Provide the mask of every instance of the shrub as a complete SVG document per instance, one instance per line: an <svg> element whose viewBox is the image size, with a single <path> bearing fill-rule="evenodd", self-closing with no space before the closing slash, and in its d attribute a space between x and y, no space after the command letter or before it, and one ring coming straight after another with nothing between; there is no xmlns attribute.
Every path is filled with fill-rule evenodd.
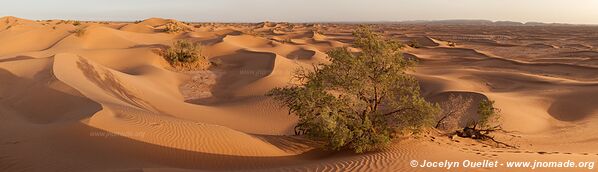
<svg viewBox="0 0 598 172"><path fill-rule="evenodd" d="M190 29L186 28L180 24L179 24L175 22L170 22L166 24L165 23L163 31L169 33L175 33L187 31Z"/></svg>
<svg viewBox="0 0 598 172"><path fill-rule="evenodd" d="M408 40L407 44L409 47L416 48L421 48L421 46L417 41L413 40L409 41Z"/></svg>
<svg viewBox="0 0 598 172"><path fill-rule="evenodd" d="M498 131L504 131L500 124L493 126L489 124L497 123L500 118L499 113L500 113L500 109L494 107L494 101L490 100L483 99L481 100L477 109L477 115L468 122L467 126L462 129L455 132L452 137L455 135L458 136L478 140L483 143L499 147L513 148L517 148L517 145L511 145L507 143L496 140L493 136L489 135L493 132Z"/></svg>
<svg viewBox="0 0 598 172"><path fill-rule="evenodd" d="M494 102L496 101L483 99L484 100L481 100L478 106L477 113L477 119L472 119L468 122L470 127L474 129L478 129L478 128L483 130L490 129L494 129L500 127L498 126L493 127L489 124L498 120L498 115L500 111L499 109L494 107Z"/></svg>
<svg viewBox="0 0 598 172"><path fill-rule="evenodd" d="M86 28L84 27L80 27L75 30L71 32L73 33L78 37L80 37L84 35L86 31Z"/></svg>
<svg viewBox="0 0 598 172"><path fill-rule="evenodd" d="M162 56L172 65L179 70L189 70L204 69L209 67L210 63L205 57L201 55L201 49L200 45L184 40L179 40L173 44L173 46L168 48L161 51L160 54Z"/></svg>
<svg viewBox="0 0 598 172"><path fill-rule="evenodd" d="M81 25L81 22L79 21L75 21L71 24L74 26L78 26Z"/></svg>
<svg viewBox="0 0 598 172"><path fill-rule="evenodd" d="M285 39L279 40L280 42L285 44L288 43L293 43L291 38L287 38Z"/></svg>
<svg viewBox="0 0 598 172"><path fill-rule="evenodd" d="M200 56L200 48L197 44L184 40L180 40L176 42L175 42L173 46L169 48L164 51L164 56L168 61L172 63L179 62L186 62L184 63L194 62L198 60Z"/></svg>
<svg viewBox="0 0 598 172"><path fill-rule="evenodd" d="M448 46L453 47L457 46L456 45L456 43L454 42L449 41L448 44Z"/></svg>
<svg viewBox="0 0 598 172"><path fill-rule="evenodd" d="M332 49L328 54L331 64L322 64L315 67L313 71L299 70L295 77L301 84L282 88L275 88L266 94L272 97L288 107L290 112L298 116L299 121L296 127L296 134L304 134L310 138L324 142L326 147L333 150L350 149L358 153L377 150L389 145L395 131L416 129L433 124L433 118L439 111L439 106L426 101L420 96L419 87L417 80L404 72L414 65L415 61L403 57L399 50L401 46L398 42L386 40L366 27L362 27L353 33L355 37L354 47L362 50L358 53L354 53L345 48Z"/></svg>

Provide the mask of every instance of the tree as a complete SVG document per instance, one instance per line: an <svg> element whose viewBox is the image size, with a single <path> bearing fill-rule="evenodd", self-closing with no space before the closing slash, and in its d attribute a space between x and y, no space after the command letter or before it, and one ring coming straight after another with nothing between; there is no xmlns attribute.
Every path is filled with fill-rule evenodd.
<svg viewBox="0 0 598 172"><path fill-rule="evenodd" d="M327 54L331 63L314 66L313 71L301 70L296 73L295 77L301 84L271 90L267 95L271 96L289 108L289 112L298 116L299 120L295 129L297 134L304 134L310 138L324 142L326 147L334 150L349 149L359 153L381 149L390 143L393 133L399 130L410 129L417 129L423 126L431 125L433 116L439 112L439 106L426 101L421 97L418 83L415 78L404 72L409 69L416 63L413 59L404 58L400 50L402 45L395 41L383 39L381 35L373 32L368 27L361 27L353 33L355 37L354 47L359 49L359 52L352 52L347 48L339 48L331 50Z"/></svg>

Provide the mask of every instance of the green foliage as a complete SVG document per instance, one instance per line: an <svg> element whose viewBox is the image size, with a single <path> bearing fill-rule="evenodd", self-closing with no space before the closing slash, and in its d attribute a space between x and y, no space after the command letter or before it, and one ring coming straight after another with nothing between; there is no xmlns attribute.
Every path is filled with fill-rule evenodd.
<svg viewBox="0 0 598 172"><path fill-rule="evenodd" d="M167 60L174 68L175 70L180 71L187 71L202 70L207 69L211 65L215 65L210 62L207 58L201 55L201 45L185 40L180 40L176 42L171 47L162 50L157 53Z"/></svg>
<svg viewBox="0 0 598 172"><path fill-rule="evenodd" d="M414 65L415 61L403 57L400 51L401 44L395 41L385 40L378 34L373 32L368 27L363 27L354 32L355 39L354 47L359 48L362 52L354 53L345 48L334 49L328 52L328 57L332 63L315 66L313 71L299 70L295 76L302 84L283 88L276 88L267 93L289 108L290 112L298 116L300 121L296 127L296 132L326 143L326 147L334 150L349 149L359 153L378 150L388 145L392 138L392 134L398 130L417 129L431 124L434 115L439 112L439 107L424 100L420 95L418 81L404 72Z"/></svg>
<svg viewBox="0 0 598 172"><path fill-rule="evenodd" d="M489 123L498 116L498 109L494 107L494 101L490 100L483 99L480 103L478 107L477 113L478 115L478 119L473 122L472 123L474 127L474 129L477 127L484 129L489 127Z"/></svg>
<svg viewBox="0 0 598 172"><path fill-rule="evenodd" d="M162 52L162 56L169 62L172 64L177 63L190 63L195 62L199 60L201 55L201 50L199 45L185 40L180 40L176 42L175 42L173 46L167 49Z"/></svg>

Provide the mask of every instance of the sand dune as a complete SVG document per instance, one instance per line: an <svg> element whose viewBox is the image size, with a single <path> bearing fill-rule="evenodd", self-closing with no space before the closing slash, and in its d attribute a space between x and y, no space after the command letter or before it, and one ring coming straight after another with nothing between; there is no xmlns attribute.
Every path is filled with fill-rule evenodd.
<svg viewBox="0 0 598 172"><path fill-rule="evenodd" d="M3 48L0 51L0 56L3 56L21 52L35 51L39 51L44 50L50 48L57 42L61 40L65 37L70 34L68 31L62 30L53 30L49 28L45 28L33 30L21 30L17 28L11 28L11 29L0 32L0 44Z"/></svg>
<svg viewBox="0 0 598 172"><path fill-rule="evenodd" d="M496 148L473 140L443 137L437 130L427 130L414 137L399 139L384 151L362 154L321 150L314 142L298 136L292 136L297 119L278 103L264 95L269 89L293 84L293 71L321 63L328 63L325 52L333 48L348 46L354 41L350 33L357 26L350 24L297 24L266 22L255 24L184 23L169 19L153 18L134 23L99 23L85 22L77 26L60 20L34 21L4 16L0 21L0 136L0 171L219 171L242 170L269 171L426 171L431 169L409 167L410 160L496 160L505 161L530 160L594 160L598 154L596 137L598 122L598 65L592 32L582 28L551 28L468 26L373 25L390 38L418 42L422 47L404 49L404 56L421 61L410 73L420 81L422 93L429 101L444 102L451 93L472 97L476 100L491 98L501 110L501 121L507 133L498 133L496 137L517 145L517 149ZM207 71L174 71L166 61L154 52L182 39L202 44L202 55L219 64ZM163 33L167 24L174 24L188 29L178 33ZM85 33L78 35L74 31L85 27ZM448 46L449 42L455 42L458 46ZM499 167L499 171L513 171ZM495 170L491 169L465 169L470 170Z"/></svg>
<svg viewBox="0 0 598 172"><path fill-rule="evenodd" d="M128 24L120 28L120 30L125 31L133 32L144 33L154 33L155 31L155 30L152 26L144 24L138 23L140 24Z"/></svg>

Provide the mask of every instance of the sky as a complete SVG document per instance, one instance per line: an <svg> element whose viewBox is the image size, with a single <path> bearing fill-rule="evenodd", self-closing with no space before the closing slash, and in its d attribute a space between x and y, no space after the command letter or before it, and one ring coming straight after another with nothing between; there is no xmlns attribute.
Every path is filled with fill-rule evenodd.
<svg viewBox="0 0 598 172"><path fill-rule="evenodd" d="M464 19L483 19L497 21L540 22L553 23L598 24L598 0L246 0L0 0L0 16L13 16L29 19L61 19L84 20L127 21L141 20L152 17L171 18L185 21L204 22L250 22L273 21L300 22L345 22L431 20Z"/></svg>

